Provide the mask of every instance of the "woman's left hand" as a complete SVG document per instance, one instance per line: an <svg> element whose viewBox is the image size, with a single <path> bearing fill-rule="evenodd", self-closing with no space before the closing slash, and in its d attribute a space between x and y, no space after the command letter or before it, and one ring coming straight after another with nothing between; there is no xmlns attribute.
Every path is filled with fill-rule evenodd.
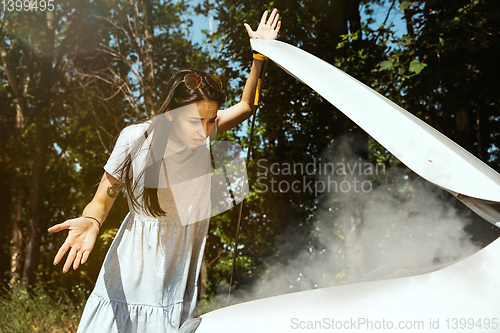
<svg viewBox="0 0 500 333"><path fill-rule="evenodd" d="M279 15L276 7L271 13L269 19L266 23L268 12L269 11L265 11L262 16L261 20L258 27L256 31L253 31L250 26L246 23L243 24L247 30L249 37L252 38L274 40L276 39L281 26L281 21L279 21Z"/></svg>

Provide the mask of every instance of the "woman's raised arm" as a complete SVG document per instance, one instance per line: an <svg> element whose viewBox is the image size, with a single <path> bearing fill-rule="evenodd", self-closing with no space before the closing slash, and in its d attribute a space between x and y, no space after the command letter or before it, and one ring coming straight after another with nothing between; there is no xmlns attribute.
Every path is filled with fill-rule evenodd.
<svg viewBox="0 0 500 333"><path fill-rule="evenodd" d="M251 70L245 85L240 102L224 110L219 110L217 118L217 133L233 128L247 119L253 114L255 108L254 103L256 88L260 72L264 62L261 60L254 59ZM279 21L279 15L277 9L274 9L267 20L268 13L266 10L263 14L257 30L253 31L247 23L244 24L250 38L254 38L272 40L276 39L281 26L281 21Z"/></svg>

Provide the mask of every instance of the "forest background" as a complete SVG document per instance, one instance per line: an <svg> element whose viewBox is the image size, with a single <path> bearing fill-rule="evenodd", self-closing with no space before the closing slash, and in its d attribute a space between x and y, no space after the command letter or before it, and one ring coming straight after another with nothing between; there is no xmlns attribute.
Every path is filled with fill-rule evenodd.
<svg viewBox="0 0 500 333"><path fill-rule="evenodd" d="M253 57L243 22L255 28L264 9L279 8L283 24L278 39L306 50L360 80L443 133L498 172L500 168L500 68L497 62L500 51L500 2L489 0L344 0L262 1L258 0L172 1L64 0L53 2L54 10L10 10L8 6L0 11L0 190L0 267L2 290L0 309L0 333L33 330L74 331L87 296L94 284L107 251L128 209L123 191L101 228L100 235L88 263L63 275L61 266L52 266L53 257L66 237L65 232L49 234L46 228L79 215L93 196L116 137L125 126L150 115L164 84L176 69L192 67L220 76L229 96L228 105L237 102ZM451 262L479 250L500 235L499 230L476 216L450 195L422 180L323 98L270 62L256 119L256 129L249 168L250 190L243 210L232 295L233 303L296 291L396 276ZM238 207L212 218L200 278L199 300L200 314L226 305L238 214ZM362 173L290 174L285 165L316 163L320 161L363 168ZM297 180L304 184L324 180L364 184L366 191L311 191L306 188L296 193L285 187ZM248 148L249 126L245 123L230 131L218 134L217 140L230 140ZM218 27L205 30L199 40L192 41L193 14L215 18ZM400 14L405 33L390 23L395 12ZM29 1L14 2L25 6Z"/></svg>

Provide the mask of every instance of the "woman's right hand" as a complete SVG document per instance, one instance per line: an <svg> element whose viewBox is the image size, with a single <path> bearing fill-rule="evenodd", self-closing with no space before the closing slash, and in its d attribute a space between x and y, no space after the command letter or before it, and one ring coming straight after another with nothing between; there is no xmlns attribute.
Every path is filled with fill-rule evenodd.
<svg viewBox="0 0 500 333"><path fill-rule="evenodd" d="M250 38L254 38L271 40L275 40L281 27L281 21L279 20L279 16L277 8L274 8L270 15L269 20L267 20L268 10L264 11L260 22L258 27L256 31L253 31L251 27L246 22L244 25Z"/></svg>
<svg viewBox="0 0 500 333"><path fill-rule="evenodd" d="M92 222L89 218L79 217L80 218L71 219L59 224L54 225L48 229L48 232L54 233L65 229L69 230L68 236L56 255L53 264L57 265L61 260L67 251L71 248L63 268L63 273L66 273L72 265L74 270L78 268L80 264L84 264L87 260L91 251L92 251L100 228L97 226L97 222Z"/></svg>

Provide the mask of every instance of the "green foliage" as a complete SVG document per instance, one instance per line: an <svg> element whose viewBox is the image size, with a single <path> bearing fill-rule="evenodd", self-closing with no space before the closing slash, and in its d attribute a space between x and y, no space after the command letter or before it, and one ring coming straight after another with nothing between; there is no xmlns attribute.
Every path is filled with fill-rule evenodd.
<svg viewBox="0 0 500 333"><path fill-rule="evenodd" d="M75 332L77 328L86 300L90 293L81 285L75 285L69 290L54 286L52 282L46 284L38 284L31 289L28 289L21 285L14 286L8 285L0 294L0 321L2 324L0 327L0 333L51 332Z"/></svg>
<svg viewBox="0 0 500 333"><path fill-rule="evenodd" d="M402 12L408 8L408 7L412 5L412 1L403 1L405 2L401 2L399 7L399 11Z"/></svg>
<svg viewBox="0 0 500 333"><path fill-rule="evenodd" d="M394 81L398 82L397 89L400 93L404 104L411 112L420 116L475 155L490 163L493 168L499 169L498 152L492 134L497 123L494 116L498 111L500 101L497 94L493 93L498 85L495 55L500 51L500 43L498 35L491 32L498 31L500 7L496 2L479 1L456 1L448 3L437 1L415 1L406 10L407 24L415 27L414 34L405 36L400 44L400 48L391 54L391 58L396 59L394 68L405 68L414 74L405 75L401 78L394 77ZM459 127L458 116L467 124L468 128Z"/></svg>
<svg viewBox="0 0 500 333"><path fill-rule="evenodd" d="M99 240L100 238L103 242L103 246L109 246L113 240L115 238L118 231L118 228L112 228L106 230L99 235Z"/></svg>
<svg viewBox="0 0 500 333"><path fill-rule="evenodd" d="M427 64L419 62L418 60L414 60L410 62L409 69L410 72L414 72L415 74L419 74L427 65Z"/></svg>

